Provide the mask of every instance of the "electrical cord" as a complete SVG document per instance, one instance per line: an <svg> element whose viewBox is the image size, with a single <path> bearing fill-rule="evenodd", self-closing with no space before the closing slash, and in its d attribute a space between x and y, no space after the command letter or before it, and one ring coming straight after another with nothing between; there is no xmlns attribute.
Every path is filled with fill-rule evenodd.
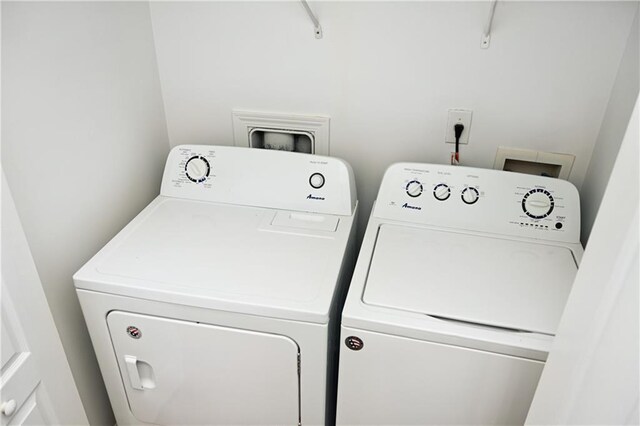
<svg viewBox="0 0 640 426"><path fill-rule="evenodd" d="M464 125L460 123L458 123L454 125L455 142L455 152L453 156L452 155L452 159L451 163L454 165L458 165L460 160L459 151L459 143L461 135L464 129Z"/></svg>

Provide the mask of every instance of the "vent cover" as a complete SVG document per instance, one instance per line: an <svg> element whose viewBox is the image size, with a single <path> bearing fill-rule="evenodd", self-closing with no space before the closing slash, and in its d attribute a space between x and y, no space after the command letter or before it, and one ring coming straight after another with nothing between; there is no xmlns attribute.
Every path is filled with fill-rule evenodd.
<svg viewBox="0 0 640 426"><path fill-rule="evenodd" d="M329 156L329 116L305 115L233 110L232 115L235 146L274 149L315 154Z"/></svg>

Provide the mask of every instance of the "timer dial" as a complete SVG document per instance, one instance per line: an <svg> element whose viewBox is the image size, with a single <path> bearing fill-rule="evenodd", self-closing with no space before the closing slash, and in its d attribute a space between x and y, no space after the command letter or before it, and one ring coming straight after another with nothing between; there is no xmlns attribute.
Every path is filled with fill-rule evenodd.
<svg viewBox="0 0 640 426"><path fill-rule="evenodd" d="M447 184L441 183L434 187L433 194L436 199L440 201L444 201L448 199L450 197L451 191L450 187Z"/></svg>
<svg viewBox="0 0 640 426"><path fill-rule="evenodd" d="M462 192L461 196L462 200L465 204L471 205L477 202L479 198L479 193L477 189L473 187L466 187Z"/></svg>
<svg viewBox="0 0 640 426"><path fill-rule="evenodd" d="M205 181L208 177L210 173L210 165L207 159L204 157L196 155L190 158L187 161L185 165L185 170L187 178L193 182L198 183Z"/></svg>
<svg viewBox="0 0 640 426"><path fill-rule="evenodd" d="M418 197L422 194L423 190L423 186L421 182L417 180L413 180L409 182L408 182L405 188L406 189L406 193L411 197Z"/></svg>
<svg viewBox="0 0 640 426"><path fill-rule="evenodd" d="M552 195L547 190L540 188L536 188L531 190L526 194L524 196L521 203L524 213L528 216L534 219L543 219L550 215L554 209L555 202Z"/></svg>

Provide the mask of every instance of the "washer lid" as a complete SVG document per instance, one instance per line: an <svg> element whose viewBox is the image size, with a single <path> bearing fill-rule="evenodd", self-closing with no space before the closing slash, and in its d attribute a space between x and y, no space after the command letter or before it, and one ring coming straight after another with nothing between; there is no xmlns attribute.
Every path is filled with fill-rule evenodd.
<svg viewBox="0 0 640 426"><path fill-rule="evenodd" d="M563 247L466 234L392 225L381 225L379 230L362 301L367 304L427 314L433 316L479 324L549 334L555 333L577 270L577 266L570 249Z"/></svg>

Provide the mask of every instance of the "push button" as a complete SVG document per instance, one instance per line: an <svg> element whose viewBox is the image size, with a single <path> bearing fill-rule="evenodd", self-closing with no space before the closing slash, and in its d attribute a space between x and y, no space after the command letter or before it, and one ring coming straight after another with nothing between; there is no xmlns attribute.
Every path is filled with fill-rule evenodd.
<svg viewBox="0 0 640 426"><path fill-rule="evenodd" d="M319 189L323 187L325 183L325 179L323 175L320 173L314 173L310 176L309 180L309 184L315 189Z"/></svg>

